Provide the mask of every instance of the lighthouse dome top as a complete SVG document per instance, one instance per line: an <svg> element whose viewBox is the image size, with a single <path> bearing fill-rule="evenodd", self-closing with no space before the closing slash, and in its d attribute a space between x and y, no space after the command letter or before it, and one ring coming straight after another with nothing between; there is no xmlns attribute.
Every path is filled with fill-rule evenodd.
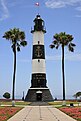
<svg viewBox="0 0 81 121"><path fill-rule="evenodd" d="M38 14L36 17L36 19L41 19L40 15Z"/></svg>
<svg viewBox="0 0 81 121"><path fill-rule="evenodd" d="M31 34L32 33L36 31L44 31L42 32L46 33L45 26L43 25L45 25L43 20L41 18L39 14L35 16L37 17L34 19L34 28L35 29L31 30Z"/></svg>

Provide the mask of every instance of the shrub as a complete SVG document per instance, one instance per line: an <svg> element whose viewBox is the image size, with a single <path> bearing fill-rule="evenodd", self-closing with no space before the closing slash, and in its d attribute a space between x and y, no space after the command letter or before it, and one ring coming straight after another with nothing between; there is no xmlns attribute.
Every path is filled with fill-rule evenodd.
<svg viewBox="0 0 81 121"><path fill-rule="evenodd" d="M4 98L9 99L10 97L10 93L6 92L3 94L3 96Z"/></svg>

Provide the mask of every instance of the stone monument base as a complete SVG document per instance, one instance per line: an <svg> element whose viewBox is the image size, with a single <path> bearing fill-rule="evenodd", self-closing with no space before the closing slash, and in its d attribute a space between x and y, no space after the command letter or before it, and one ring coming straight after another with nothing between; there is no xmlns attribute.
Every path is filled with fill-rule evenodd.
<svg viewBox="0 0 81 121"><path fill-rule="evenodd" d="M53 98L51 94L49 89L47 88L30 88L27 93L26 98L25 96L25 101L35 102L38 101L44 101L42 102L47 101L53 101Z"/></svg>

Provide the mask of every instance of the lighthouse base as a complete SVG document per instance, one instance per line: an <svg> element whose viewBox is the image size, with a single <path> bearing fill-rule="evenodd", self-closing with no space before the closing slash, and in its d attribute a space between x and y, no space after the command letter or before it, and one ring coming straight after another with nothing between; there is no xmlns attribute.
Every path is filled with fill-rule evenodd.
<svg viewBox="0 0 81 121"><path fill-rule="evenodd" d="M38 101L53 101L53 98L51 94L49 89L47 88L30 88L27 93L26 98L25 96L25 101L35 102Z"/></svg>

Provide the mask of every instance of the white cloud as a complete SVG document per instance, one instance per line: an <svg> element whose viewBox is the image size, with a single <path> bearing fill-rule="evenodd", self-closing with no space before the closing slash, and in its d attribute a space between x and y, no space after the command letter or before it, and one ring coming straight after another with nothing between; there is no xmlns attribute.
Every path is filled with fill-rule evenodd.
<svg viewBox="0 0 81 121"><path fill-rule="evenodd" d="M76 6L81 4L81 0L47 0L45 3L46 6L50 8L60 8L65 7L69 5L70 6L75 6L76 4Z"/></svg>
<svg viewBox="0 0 81 121"><path fill-rule="evenodd" d="M52 8L58 8L65 7L65 5L63 1L50 0L48 0L45 4L47 7Z"/></svg>
<svg viewBox="0 0 81 121"><path fill-rule="evenodd" d="M65 60L68 61L81 61L81 54L76 54L72 53L70 54L66 54L65 56ZM54 61L58 61L62 59L61 56L62 55L58 55L54 56L46 56L46 60Z"/></svg>
<svg viewBox="0 0 81 121"><path fill-rule="evenodd" d="M9 13L8 9L6 5L6 1L5 0L1 0L2 12L2 16L1 14L0 21L1 21L9 17Z"/></svg>

